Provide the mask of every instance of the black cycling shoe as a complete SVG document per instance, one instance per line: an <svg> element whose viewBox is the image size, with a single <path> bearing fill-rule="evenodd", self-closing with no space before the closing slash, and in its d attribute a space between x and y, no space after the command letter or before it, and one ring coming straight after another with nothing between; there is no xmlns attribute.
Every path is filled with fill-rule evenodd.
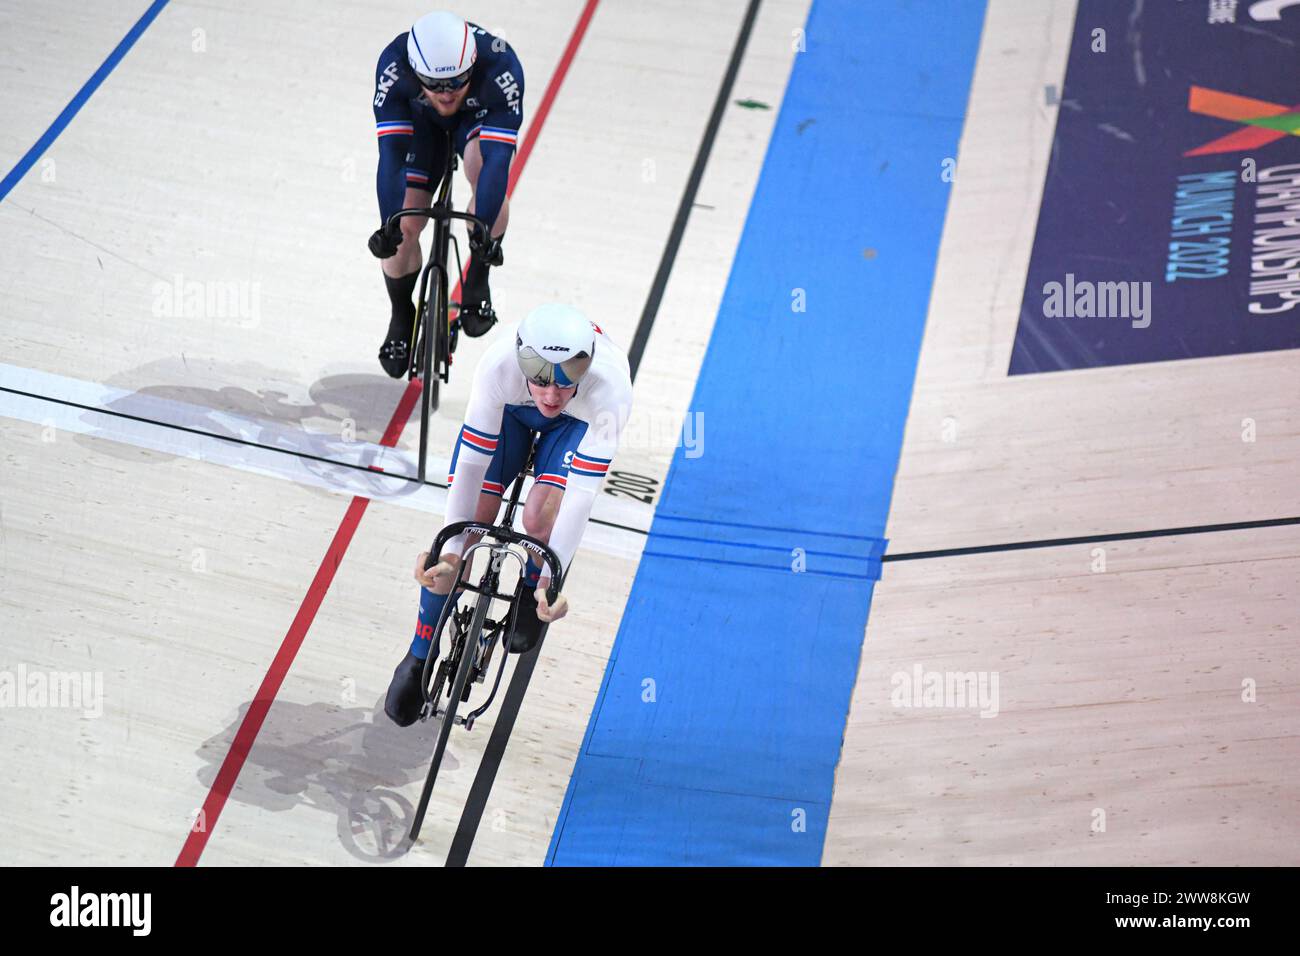
<svg viewBox="0 0 1300 956"><path fill-rule="evenodd" d="M379 361L385 372L391 377L397 379L401 378L407 374L409 367L410 349L409 342L404 338L387 340L381 347L378 354Z"/></svg>
<svg viewBox="0 0 1300 956"><path fill-rule="evenodd" d="M537 615L537 603L535 595L536 584L529 586L522 580L518 586L515 604L515 612L511 622L509 651L513 653L525 653L533 649L541 638L545 625Z"/></svg>
<svg viewBox="0 0 1300 956"><path fill-rule="evenodd" d="M396 669L387 692L385 703L385 713L399 726L403 727L411 725L419 718L424 702L422 684L425 661L409 652Z"/></svg>
<svg viewBox="0 0 1300 956"><path fill-rule="evenodd" d="M459 328L468 337L475 338L484 335L498 320L496 315L491 306L490 301L484 301L477 305L473 305L468 302L462 303L459 310L458 317Z"/></svg>
<svg viewBox="0 0 1300 956"><path fill-rule="evenodd" d="M497 321L497 317L492 307L488 278L490 267L477 253L473 253L461 290L461 301L459 313L459 325L468 337L479 337L486 333Z"/></svg>

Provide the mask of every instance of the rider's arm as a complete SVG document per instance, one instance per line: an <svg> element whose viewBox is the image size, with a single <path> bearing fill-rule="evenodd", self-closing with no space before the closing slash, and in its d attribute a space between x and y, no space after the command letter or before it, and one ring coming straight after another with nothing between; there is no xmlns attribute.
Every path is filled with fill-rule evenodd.
<svg viewBox="0 0 1300 956"><path fill-rule="evenodd" d="M502 140L486 138L506 135L498 132L488 133L486 128L480 134L480 147L483 163L477 185L475 200L475 214L489 224L495 224L505 198L511 161L514 149L513 138L508 146Z"/></svg>
<svg viewBox="0 0 1300 956"><path fill-rule="evenodd" d="M549 538L549 545L559 559L566 572L580 542L603 478L589 478L575 479L574 471L570 470L558 513ZM549 578L549 574L544 569L542 577Z"/></svg>
<svg viewBox="0 0 1300 956"><path fill-rule="evenodd" d="M376 178L376 187L382 222L386 220L403 207L406 184L402 171L414 131L407 80L401 80L394 45L390 45L381 55L377 64L374 93L372 103L376 124L379 154Z"/></svg>
<svg viewBox="0 0 1300 956"><path fill-rule="evenodd" d="M499 362L491 360L502 349L498 347L480 361L473 381L464 424L457 439L444 524L473 520L481 494L484 477L499 442L505 400L500 388ZM466 535L460 535L448 542L442 551L459 555L465 544ZM513 366L513 342L509 342L508 358Z"/></svg>
<svg viewBox="0 0 1300 956"><path fill-rule="evenodd" d="M583 437L568 469L565 488L548 543L567 571L583 535L595 500L618 446L619 436L631 409L631 388L605 382L604 387L609 393L600 403L607 413L595 415L595 423Z"/></svg>
<svg viewBox="0 0 1300 956"><path fill-rule="evenodd" d="M506 194L510 167L522 121L522 103L524 83L523 72L516 58L512 55L504 58L506 62L490 76L491 99L483 105L488 108L487 115L482 118L478 136L482 165L475 191L475 214L487 223L494 224Z"/></svg>

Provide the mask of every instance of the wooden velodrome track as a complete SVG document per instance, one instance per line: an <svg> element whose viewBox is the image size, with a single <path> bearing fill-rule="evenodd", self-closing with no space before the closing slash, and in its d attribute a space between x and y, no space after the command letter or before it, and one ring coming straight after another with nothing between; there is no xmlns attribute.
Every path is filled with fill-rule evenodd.
<svg viewBox="0 0 1300 956"><path fill-rule="evenodd" d="M334 5L316 32L299 29L312 3L247 11L168 4L0 206L3 487L0 491L0 669L102 674L102 716L60 706L0 710L0 757L26 769L0 785L1 863L441 864L491 722L455 736L418 846L399 845L423 776L434 728L395 729L383 716L381 699L414 617L410 567L441 516L442 494L363 471L409 461L417 429L391 425L405 388L381 376L373 356L386 321L386 299L363 240L374 226L372 122L366 97L376 51L424 8L372 2ZM1294 654L1300 527L1106 541L1103 574L1092 543L891 562L876 589L838 770L824 863L1295 863L1300 825L1300 668ZM1006 373L1055 121L1043 88L1061 84L1075 5L1069 0L990 0L975 73L888 528L891 555L1300 515L1297 352L1279 352L1009 378ZM624 344L632 340L744 9L743 2L625 2L524 4L475 0L458 11L527 51L530 154L515 188L506 267L493 280L498 311L515 319L540 300L572 300ZM662 483L714 322L809 5L805 0L763 2L731 97L771 107L726 109L636 382L636 415L615 467ZM473 864L542 863L627 598L654 506L609 497L585 542L568 589L575 612L550 634L474 847ZM146 3L95 10L60 0L37 7L0 3L0 167L12 169L145 10ZM923 669L999 673L1000 714L892 707L891 675ZM463 341L430 445L444 460L461 419L473 364L489 339ZM236 289L227 301L186 306L186 283ZM672 24L687 17L698 39L679 57ZM286 74L284 62L317 61L323 43L330 68ZM69 66L52 74L23 68L37 56ZM1258 421L1259 441L1241 442L1242 418ZM280 451L226 444L204 435L232 436Z"/></svg>
<svg viewBox="0 0 1300 956"><path fill-rule="evenodd" d="M1094 542L888 563L875 593L837 779L824 860L827 864L1295 865L1300 799L1300 664L1295 653L1300 526L1253 530ZM1006 376L1054 126L1047 89L1060 90L1074 12L1073 3L992 3L988 10L888 526L892 555L1300 516L1300 360L1290 351L1011 377ZM1000 706L996 719L982 719L977 711L893 706L894 674L923 672L998 673ZM1267 423L1268 440L1242 442L1243 418ZM1253 703L1242 700L1246 680L1259 691Z"/></svg>

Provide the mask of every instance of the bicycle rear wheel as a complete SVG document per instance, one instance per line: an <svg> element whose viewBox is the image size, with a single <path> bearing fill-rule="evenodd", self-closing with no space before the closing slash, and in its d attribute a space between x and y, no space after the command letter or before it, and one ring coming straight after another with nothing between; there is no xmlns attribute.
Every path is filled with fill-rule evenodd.
<svg viewBox="0 0 1300 956"><path fill-rule="evenodd" d="M430 415L438 409L441 374L445 352L447 315L445 274L439 266L428 270L426 284L425 307L420 317L420 341L418 349L418 360L419 372L423 379L423 400Z"/></svg>
<svg viewBox="0 0 1300 956"><path fill-rule="evenodd" d="M438 410L438 386L442 384L441 372L443 344L447 336L447 296L445 292L446 282L440 274L434 280L434 297L429 309L429 320L425 327L424 367L425 406L429 408L429 415Z"/></svg>
<svg viewBox="0 0 1300 956"><path fill-rule="evenodd" d="M440 380L438 356L445 347L446 299L446 272L438 265L429 270L430 280L433 290L433 297L425 310L422 324L421 367L422 378L420 423L417 458L417 480L425 482L427 467L427 454L430 422L439 405Z"/></svg>

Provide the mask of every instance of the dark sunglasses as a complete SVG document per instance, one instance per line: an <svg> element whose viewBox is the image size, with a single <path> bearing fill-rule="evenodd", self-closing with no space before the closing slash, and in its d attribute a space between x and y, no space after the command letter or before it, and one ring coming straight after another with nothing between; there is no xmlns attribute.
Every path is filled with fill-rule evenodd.
<svg viewBox="0 0 1300 956"><path fill-rule="evenodd" d="M469 83L472 70L468 70L456 78L435 79L415 72L418 81L424 89L437 93L444 92L453 92L462 88Z"/></svg>

